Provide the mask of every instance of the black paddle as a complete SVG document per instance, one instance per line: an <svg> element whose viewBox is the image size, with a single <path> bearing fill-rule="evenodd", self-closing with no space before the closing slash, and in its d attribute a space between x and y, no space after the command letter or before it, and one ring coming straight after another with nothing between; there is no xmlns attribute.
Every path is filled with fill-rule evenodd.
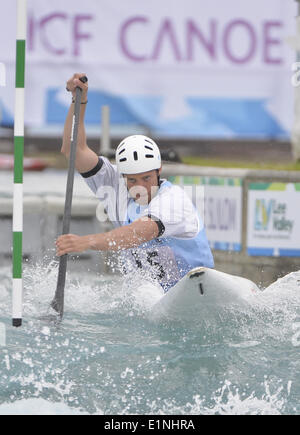
<svg viewBox="0 0 300 435"><path fill-rule="evenodd" d="M63 222L63 226L62 235L70 233L70 224L72 204L73 190L75 166L76 152L78 132L80 108L82 92L81 88L77 87L76 90L75 104L72 124L71 141L69 163L67 181ZM54 298L50 305L59 315L61 320L63 316L64 306L64 292L66 276L68 254L63 254L59 260L59 266L57 286ZM84 76L79 79L85 84L88 80L86 76Z"/></svg>

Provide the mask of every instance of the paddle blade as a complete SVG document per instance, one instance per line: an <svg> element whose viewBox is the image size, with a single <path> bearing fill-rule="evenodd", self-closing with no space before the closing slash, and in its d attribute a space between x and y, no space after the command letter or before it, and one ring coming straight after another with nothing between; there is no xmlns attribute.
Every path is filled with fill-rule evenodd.
<svg viewBox="0 0 300 435"><path fill-rule="evenodd" d="M66 254L60 257L57 286L56 290L55 295L51 303L51 307L58 313L61 318L63 317L64 307L64 292L66 275L67 261L68 255Z"/></svg>

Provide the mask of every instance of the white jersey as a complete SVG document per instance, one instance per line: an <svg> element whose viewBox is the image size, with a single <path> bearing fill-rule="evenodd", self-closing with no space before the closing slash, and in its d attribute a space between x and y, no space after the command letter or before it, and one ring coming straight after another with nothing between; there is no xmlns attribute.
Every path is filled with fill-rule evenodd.
<svg viewBox="0 0 300 435"><path fill-rule="evenodd" d="M183 189L165 180L161 181L159 188L149 204L141 206L130 197L124 178L118 172L116 166L112 165L107 158L101 157L97 166L91 171L82 175L90 188L103 203L109 218L115 227L127 225L142 217L147 216L156 221L159 231L157 238L142 244L137 248L128 249L123 254L123 269L129 271L138 268L148 273L162 285L165 291L176 283L184 274L194 267L201 266L210 267L214 266L212 254L205 233L203 223L190 199Z"/></svg>

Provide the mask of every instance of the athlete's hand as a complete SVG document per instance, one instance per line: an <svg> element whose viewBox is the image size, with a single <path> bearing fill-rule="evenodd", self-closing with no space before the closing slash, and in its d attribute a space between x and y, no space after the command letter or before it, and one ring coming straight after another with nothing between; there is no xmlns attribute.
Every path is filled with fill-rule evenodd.
<svg viewBox="0 0 300 435"><path fill-rule="evenodd" d="M87 74L83 73L76 73L67 81L66 85L66 89L70 92L72 93L73 98L75 98L76 94L76 87L80 87L82 90L82 100L83 102L87 100L88 84L88 82L84 83L80 80L79 81L80 78L85 76Z"/></svg>
<svg viewBox="0 0 300 435"><path fill-rule="evenodd" d="M57 256L61 256L68 253L75 253L82 252L86 250L90 249L90 241L88 236L80 236L72 234L65 234L67 235L62 235L57 239L55 243L56 247L56 254Z"/></svg>

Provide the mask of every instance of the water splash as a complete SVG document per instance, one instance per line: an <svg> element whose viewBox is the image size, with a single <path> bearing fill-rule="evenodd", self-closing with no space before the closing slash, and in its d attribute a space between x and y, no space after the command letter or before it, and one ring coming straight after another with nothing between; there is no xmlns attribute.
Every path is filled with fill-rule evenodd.
<svg viewBox="0 0 300 435"><path fill-rule="evenodd" d="M226 380L222 386L212 395L213 406L209 407L205 406L202 399L197 395L194 399L194 403L187 406L189 409L191 414L222 415L280 415L284 413L286 401L288 393L284 393L284 387L280 386L272 392L268 381L263 382L264 391L260 396L254 391L249 394L240 391L240 388L234 386L230 381Z"/></svg>
<svg viewBox="0 0 300 435"><path fill-rule="evenodd" d="M24 267L24 326L18 330L9 327L11 283L9 268L0 268L0 319L7 327L7 346L0 348L0 414L6 412L25 413L31 408L47 413L188 414L270 414L299 413L299 349L292 340L295 322L299 319L300 298L299 293L299 271L288 275L249 301L248 309L232 306L218 312L195 325L189 323L167 322L158 324L151 322L147 314L148 307L161 297L160 290L151 283L140 280L124 281L122 277L68 273L66 291L66 308L64 320L59 326L38 320L39 316L47 310L55 289L57 277L57 262Z"/></svg>

